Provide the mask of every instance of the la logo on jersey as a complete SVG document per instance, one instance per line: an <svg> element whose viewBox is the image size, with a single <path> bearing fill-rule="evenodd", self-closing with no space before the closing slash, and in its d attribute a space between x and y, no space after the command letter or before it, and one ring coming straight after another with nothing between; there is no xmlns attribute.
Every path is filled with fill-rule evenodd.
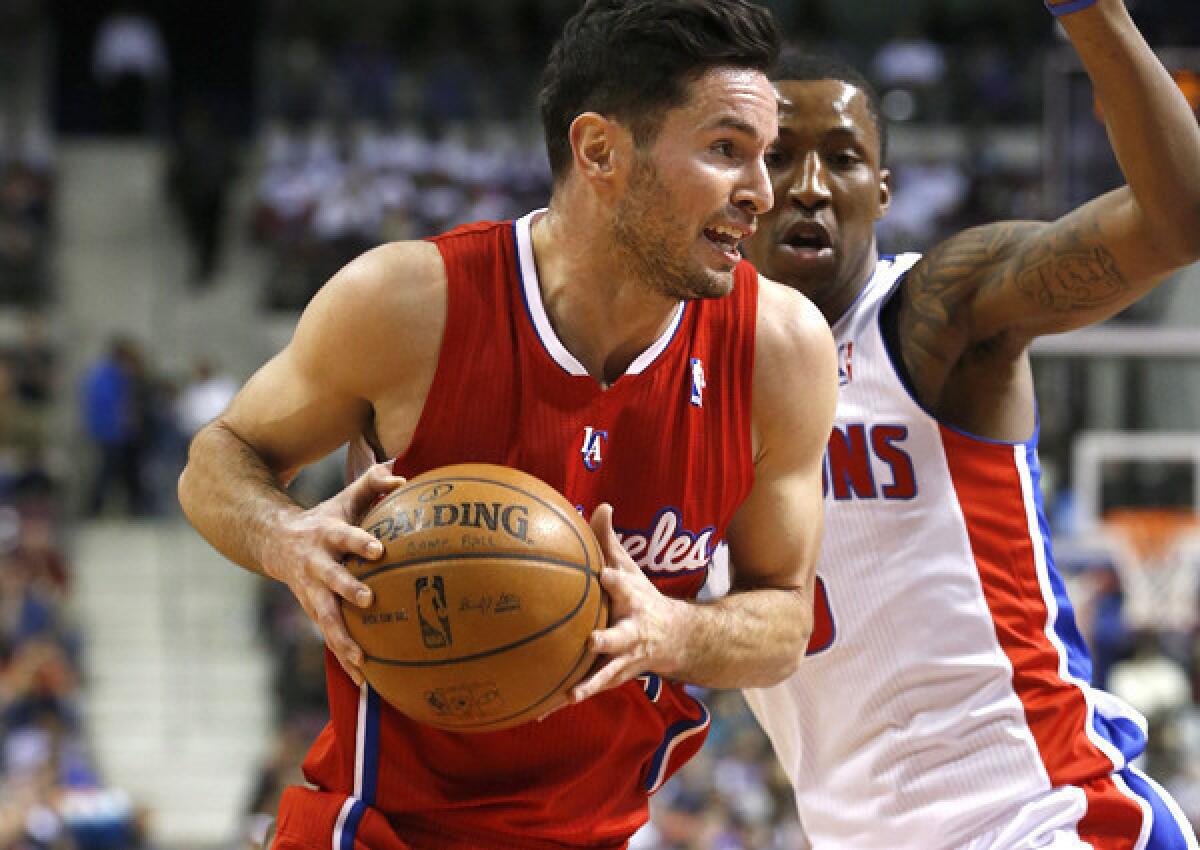
<svg viewBox="0 0 1200 850"><path fill-rule="evenodd" d="M691 390L690 403L695 406L702 407L703 403L703 391L706 385L702 360L699 358L690 358L691 370Z"/></svg>
<svg viewBox="0 0 1200 850"><path fill-rule="evenodd" d="M591 426L585 426L583 442L581 451L584 465L589 471L594 471L600 467L603 461L603 448L608 438L608 432L596 429Z"/></svg>

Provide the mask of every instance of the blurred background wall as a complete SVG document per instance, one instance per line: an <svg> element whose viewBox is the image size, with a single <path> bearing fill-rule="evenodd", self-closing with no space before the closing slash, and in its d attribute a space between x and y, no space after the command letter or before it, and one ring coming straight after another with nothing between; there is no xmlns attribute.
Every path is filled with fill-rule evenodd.
<svg viewBox="0 0 1200 850"><path fill-rule="evenodd" d="M423 236L469 220L516 216L547 201L548 175L533 103L538 70L573 0L209 0L205 3L38 0L0 0L0 848L227 848L253 843L324 717L321 643L288 594L223 562L182 522L173 491L190 435L222 408L241 381L283 344L307 299L346 260L382 241ZM1192 267L1104 327L1041 341L1035 349L1047 498L1061 562L1096 660L1096 681L1131 701L1152 720L1146 766L1200 823L1200 582L1200 545L1194 532L1200 484L1200 271ZM877 82L892 129L893 207L880 229L884 250L919 250L968 225L1005 218L1050 218L1121 182L1084 75L1037 0L776 0L769 4L793 39L841 51ZM638 848L803 848L786 785L737 693L711 693L715 727L703 754L655 798L653 823L637 840ZM1136 22L1200 106L1200 4L1130 0ZM297 484L301 499L318 500L339 486L336 457L307 471Z"/></svg>

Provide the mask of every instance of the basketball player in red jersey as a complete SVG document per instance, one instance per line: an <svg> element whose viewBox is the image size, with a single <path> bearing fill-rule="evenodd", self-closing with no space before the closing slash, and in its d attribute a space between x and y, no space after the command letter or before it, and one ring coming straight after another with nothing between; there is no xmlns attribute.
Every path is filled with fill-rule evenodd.
<svg viewBox="0 0 1200 850"><path fill-rule="evenodd" d="M778 49L770 14L745 0L590 0L567 24L545 70L540 100L554 182L550 207L513 222L471 224L425 242L384 245L351 262L312 299L287 347L253 376L221 417L195 437L179 494L189 519L223 554L252 571L286 582L325 635L331 720L305 760L310 787L289 789L281 803L275 848L621 848L647 817L647 797L704 742L709 713L680 683L725 687L771 684L793 670L810 632L814 563L822 517L820 466L836 396L836 360L827 324L805 297L759 277L737 249L773 200L763 156L778 131L775 95L765 74ZM501 732L462 735L421 727L379 700L360 675L364 656L347 636L337 597L365 606L370 593L338 565L346 554L377 557L378 543L354 525L372 499L422 470L458 461L494 462L524 469L559 489L591 519L608 561L602 579L612 601L613 622L592 636L601 662L546 719ZM349 441L355 468L366 472L331 501L305 511L284 490L298 469ZM716 603L695 602L715 547L725 538L739 558L734 593Z"/></svg>
<svg viewBox="0 0 1200 850"><path fill-rule="evenodd" d="M789 55L773 74L780 102L780 138L767 155L776 201L746 249L758 269L808 295L830 321L839 350L840 392L827 455L826 529L818 565L818 628L796 673L776 686L746 692L794 784L799 811L814 847L865 850L1015 850L1019 848L1196 849L1196 838L1172 799L1132 763L1145 748L1146 722L1113 696L1089 687L1090 661L1052 557L1038 488L1037 423L1028 348L1034 337L1103 321L1150 291L1167 273L1200 257L1200 129L1190 107L1136 29L1121 0L1074 0L1052 5L1092 80L1127 184L1052 222L1002 222L968 230L921 254L879 258L873 229L889 201L888 174L882 163L884 127L870 86L850 68Z"/></svg>

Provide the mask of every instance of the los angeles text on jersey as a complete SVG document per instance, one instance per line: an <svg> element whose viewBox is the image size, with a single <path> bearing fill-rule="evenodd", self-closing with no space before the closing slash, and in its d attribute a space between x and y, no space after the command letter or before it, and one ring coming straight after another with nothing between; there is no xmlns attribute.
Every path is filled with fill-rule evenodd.
<svg viewBox="0 0 1200 850"><path fill-rule="evenodd" d="M893 423L870 424L858 423L835 424L831 433L824 460L823 487L825 497L840 500L861 499L912 500L918 491L914 464L904 444L909 434L907 426Z"/></svg>
<svg viewBox="0 0 1200 850"><path fill-rule="evenodd" d="M623 547L640 568L650 573L673 574L689 573L707 569L718 542L712 539L716 529L709 527L697 532L692 532L683 527L683 522L678 510L672 506L660 510L648 528L635 530L619 528L613 529Z"/></svg>

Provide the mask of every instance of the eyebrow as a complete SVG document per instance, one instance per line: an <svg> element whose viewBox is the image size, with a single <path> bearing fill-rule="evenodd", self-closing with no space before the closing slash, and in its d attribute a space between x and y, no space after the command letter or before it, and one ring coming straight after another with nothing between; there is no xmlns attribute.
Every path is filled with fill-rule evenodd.
<svg viewBox="0 0 1200 850"><path fill-rule="evenodd" d="M726 129L741 133L756 139L760 139L761 135L758 129L752 124L743 120L730 115L718 116L716 120L703 126L704 130Z"/></svg>
<svg viewBox="0 0 1200 850"><path fill-rule="evenodd" d="M857 143L865 143L866 139L863 133L857 126L838 125L830 128L822 133L822 138L835 137L846 137ZM779 136L796 135L796 132L782 122L779 127Z"/></svg>

